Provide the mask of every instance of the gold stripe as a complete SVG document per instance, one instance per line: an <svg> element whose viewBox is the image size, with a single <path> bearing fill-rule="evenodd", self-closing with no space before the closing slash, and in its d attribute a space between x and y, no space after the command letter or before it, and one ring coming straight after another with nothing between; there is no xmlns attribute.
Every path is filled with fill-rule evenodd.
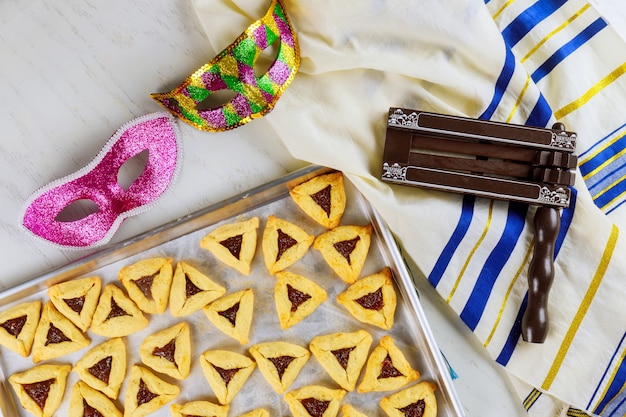
<svg viewBox="0 0 626 417"><path fill-rule="evenodd" d="M593 153L589 155L583 159L578 161L579 166L581 166L588 162L590 160L594 158L600 153L606 149L611 146L623 137L623 135L620 135L622 130L624 126L623 126L616 131L616 135L613 139L606 143L600 148Z"/></svg>
<svg viewBox="0 0 626 417"><path fill-rule="evenodd" d="M528 411L541 395L541 391L540 391L535 388L533 388L533 389L526 398L523 403L523 407Z"/></svg>
<svg viewBox="0 0 626 417"><path fill-rule="evenodd" d="M572 408L570 407L567 412L566 415L568 417L590 417L589 414L588 414L582 410L576 408Z"/></svg>
<svg viewBox="0 0 626 417"><path fill-rule="evenodd" d="M492 17L494 20L508 7L516 0L508 0L508 1L504 3L504 4Z"/></svg>
<svg viewBox="0 0 626 417"><path fill-rule="evenodd" d="M528 248L525 256L513 279L509 285L505 294L504 300L501 305L495 322L491 331L488 337L484 343L484 347L488 346L498 326L509 297L512 290L516 282L521 274L525 268L530 257L534 246L534 238L530 244Z"/></svg>
<svg viewBox="0 0 626 417"><path fill-rule="evenodd" d="M603 89L616 80L626 72L626 62L618 67L588 90L579 98L568 104L554 113L557 120L561 119L567 115L581 107Z"/></svg>
<svg viewBox="0 0 626 417"><path fill-rule="evenodd" d="M548 34L522 58L521 58L520 62L523 63L542 46L551 38L566 27L573 21L583 13L591 6L587 3L579 10L566 21L559 26Z"/></svg>
<svg viewBox="0 0 626 417"><path fill-rule="evenodd" d="M542 389L549 390L561 367L578 329L591 303L609 265L619 234L619 229L613 224L611 233L603 254L598 267L581 303L560 347L556 357L542 385Z"/></svg>
<svg viewBox="0 0 626 417"><path fill-rule="evenodd" d="M591 197L595 200L610 190L617 184L624 180L626 177L626 175L624 175L617 180L613 182L602 190L596 194Z"/></svg>
<svg viewBox="0 0 626 417"><path fill-rule="evenodd" d="M626 350L624 350L619 360L617 361L613 371L609 379L606 383L605 387L602 393L597 402L596 408L602 400L606 397L607 392L611 385L614 380L616 374L619 369L619 365L623 362L626 354ZM619 394L623 391L626 386L625 384L620 390ZM606 405L603 409L599 411L599 414L603 412Z"/></svg>
<svg viewBox="0 0 626 417"><path fill-rule="evenodd" d="M520 93L515 104L506 120L506 123L509 123L512 119L519 106L526 91L530 83L530 75L527 73L526 81L524 86L520 92Z"/></svg>
<svg viewBox="0 0 626 417"><path fill-rule="evenodd" d="M623 150L604 161L603 163L593 170L586 174L583 178L585 180L591 177L622 156L626 153L626 149L623 149Z"/></svg>
<svg viewBox="0 0 626 417"><path fill-rule="evenodd" d="M622 199L623 196L626 195L626 191L624 191L610 201L606 204L601 207L601 210L605 210L606 208L610 206L617 201L621 199Z"/></svg>
<svg viewBox="0 0 626 417"><path fill-rule="evenodd" d="M456 280L451 292L447 298L445 302L449 303L454 295L467 268L470 262L476 251L485 237L487 233L491 223L494 201L495 200L491 200L489 207L488 216L486 224L481 236L472 249L461 270Z"/></svg>

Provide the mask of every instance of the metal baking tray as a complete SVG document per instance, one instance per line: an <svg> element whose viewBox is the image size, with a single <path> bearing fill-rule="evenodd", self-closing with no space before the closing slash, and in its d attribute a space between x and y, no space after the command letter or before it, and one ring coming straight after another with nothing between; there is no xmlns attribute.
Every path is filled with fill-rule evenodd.
<svg viewBox="0 0 626 417"><path fill-rule="evenodd" d="M269 275L264 264L260 242L266 217L271 214L297 224L310 234L317 235L326 231L302 212L290 198L289 189L311 178L332 171L326 167L309 166L270 183L183 217L143 234L88 256L0 293L0 311L17 303L33 300L47 301L47 289L53 284L81 277L99 275L104 284L117 281L117 272L124 266L148 257L165 256L190 263L226 287L228 293L251 287L255 294L255 309L249 344L244 346L222 334L212 326L201 310L186 318L174 318L168 313L150 316L150 325L144 330L124 338L128 349L127 375L133 364L140 363L139 346L147 335L185 319L192 328L192 366L190 376L185 381L174 381L181 389L181 393L174 403L202 400L217 402L201 371L196 358L207 349L230 349L245 354L250 346L263 341L280 340L291 341L306 347L315 335L364 329L371 333L373 338L371 350L385 333L392 336L413 367L421 372L421 379L437 383L438 417L462 417L464 413L452 383L448 368L438 348L417 296L412 279L392 234L376 211L349 181L345 179L347 206L341 224L373 225L374 230L369 254L361 276L377 272L388 266L392 271L398 295L395 325L386 331L356 321L335 301L336 295L348 286L331 271L317 250L311 248L302 259L287 269L316 281L328 292L328 299L310 316L290 329L280 330L274 307L273 294L273 276ZM262 223L258 231L259 240L251 274L246 277L223 265L207 251L199 247L199 240L218 225L257 216ZM230 405L229 415L238 415L258 407L264 407L273 415L289 415L289 410L281 395L274 392L257 369ZM34 366L32 361L0 346L0 417L27 416L5 378ZM289 390L313 383L338 388L312 356ZM354 390L343 399L371 417L385 415L378 405L379 400L391 392L359 394ZM73 364L89 349L107 339L87 332L92 342L88 348L48 362ZM55 415L66 415L71 389L79 377L71 371L62 405ZM150 416L169 416L169 404ZM124 384L118 397L117 406L123 410Z"/></svg>

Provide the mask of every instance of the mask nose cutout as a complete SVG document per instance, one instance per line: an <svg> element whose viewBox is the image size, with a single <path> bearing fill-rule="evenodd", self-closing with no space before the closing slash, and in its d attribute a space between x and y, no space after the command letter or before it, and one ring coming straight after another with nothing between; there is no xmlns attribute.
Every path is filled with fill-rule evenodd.
<svg viewBox="0 0 626 417"><path fill-rule="evenodd" d="M145 149L127 160L119 168L116 179L118 184L123 190L127 191L130 187L143 173L146 169L148 162L149 154L149 150Z"/></svg>
<svg viewBox="0 0 626 417"><path fill-rule="evenodd" d="M58 222L67 223L78 221L83 219L92 214L98 213L100 211L98 206L92 199L78 199L69 204L58 213L54 220Z"/></svg>

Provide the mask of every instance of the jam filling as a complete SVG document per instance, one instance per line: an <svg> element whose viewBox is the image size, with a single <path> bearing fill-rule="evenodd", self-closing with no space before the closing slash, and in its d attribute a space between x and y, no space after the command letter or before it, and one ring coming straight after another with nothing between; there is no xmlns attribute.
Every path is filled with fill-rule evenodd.
<svg viewBox="0 0 626 417"><path fill-rule="evenodd" d="M244 235L240 234L219 242L223 246L228 249L231 254L237 259L240 259L240 253L242 245L243 236Z"/></svg>
<svg viewBox="0 0 626 417"><path fill-rule="evenodd" d="M85 300L85 296L84 295L79 297L67 299L63 299L64 302L75 312L79 314L81 313L84 305Z"/></svg>
<svg viewBox="0 0 626 417"><path fill-rule="evenodd" d="M353 239L344 241L336 242L338 243L333 244L334 248L347 260L348 264L352 265L351 264L351 260L350 255L354 250L356 246L358 241L360 240L360 236L358 236Z"/></svg>
<svg viewBox="0 0 626 417"><path fill-rule="evenodd" d="M56 344L71 341L61 330L56 327L51 323L47 333L47 338L45 344L46 347L50 344Z"/></svg>
<svg viewBox="0 0 626 417"><path fill-rule="evenodd" d="M348 361L349 363L350 354L354 347L348 347L350 348L345 348L331 351L331 352L337 359L341 366L345 369L347 369Z"/></svg>
<svg viewBox="0 0 626 417"><path fill-rule="evenodd" d="M364 308L372 310L380 310L384 307L384 303L382 293L382 288L380 288L375 291L359 298L354 300Z"/></svg>
<svg viewBox="0 0 626 417"><path fill-rule="evenodd" d="M43 410L45 406L50 390L52 384L57 380L53 378L47 380L29 384L21 384L26 392L35 402L39 407Z"/></svg>
<svg viewBox="0 0 626 417"><path fill-rule="evenodd" d="M20 333L27 320L27 315L22 316L8 320L2 323L0 323L0 327L4 328L7 332L13 336L17 337Z"/></svg>
<svg viewBox="0 0 626 417"><path fill-rule="evenodd" d="M114 298L111 298L111 309L105 321L110 319L113 318L123 316L131 316L117 304Z"/></svg>
<svg viewBox="0 0 626 417"><path fill-rule="evenodd" d="M217 366L213 365L213 366L221 377L227 387L228 385L234 376L241 368L225 369L221 368Z"/></svg>
<svg viewBox="0 0 626 417"><path fill-rule="evenodd" d="M217 313L219 315L225 318L235 327L236 325L236 319L238 311L240 307L240 302L236 302L233 306L226 310Z"/></svg>
<svg viewBox="0 0 626 417"><path fill-rule="evenodd" d="M99 411L92 407L83 399L83 416L81 417L104 417Z"/></svg>
<svg viewBox="0 0 626 417"><path fill-rule="evenodd" d="M278 236L277 240L278 252L276 257L276 261L278 261L286 250L287 250L298 243L297 240L293 239L292 237L285 233L280 229L278 229Z"/></svg>
<svg viewBox="0 0 626 417"><path fill-rule="evenodd" d="M388 353L382 363L381 371L377 379L404 376L393 364L392 360Z"/></svg>
<svg viewBox="0 0 626 417"><path fill-rule="evenodd" d="M311 194L311 198L321 207L328 216L330 216L331 204L331 186L329 185L321 190L313 194Z"/></svg>
<svg viewBox="0 0 626 417"><path fill-rule="evenodd" d="M141 406L141 405L149 402L153 399L159 396L150 391L143 380L144 379L140 379L139 386L139 388L136 399L137 399L137 406Z"/></svg>
<svg viewBox="0 0 626 417"><path fill-rule="evenodd" d="M310 416L315 417L321 417L324 413L328 407L331 401L325 401L312 398L301 399L302 404Z"/></svg>
<svg viewBox="0 0 626 417"><path fill-rule="evenodd" d="M151 289L155 278L161 273L159 271L149 276L145 276L133 281L141 291L148 300L153 300L153 297Z"/></svg>
<svg viewBox="0 0 626 417"><path fill-rule="evenodd" d="M288 298L291 303L291 312L295 312L299 306L311 298L310 295L293 288L291 285L287 284L287 292Z"/></svg>
<svg viewBox="0 0 626 417"><path fill-rule="evenodd" d="M88 372L95 377L100 380L107 384L109 383L109 379L112 366L112 356L108 356L102 359L92 366L93 367L88 368Z"/></svg>
<svg viewBox="0 0 626 417"><path fill-rule="evenodd" d="M188 299L197 294L203 291L195 285L189 278L185 273L185 286L186 290L185 295L186 293L186 298Z"/></svg>
<svg viewBox="0 0 626 417"><path fill-rule="evenodd" d="M175 359L175 350L176 348L175 339L173 339L162 347L155 347L152 353L153 356L161 357L175 364L176 364Z"/></svg>
<svg viewBox="0 0 626 417"><path fill-rule="evenodd" d="M423 417L425 409L425 402L423 399L419 399L418 401L400 409L399 410L407 417Z"/></svg>
<svg viewBox="0 0 626 417"><path fill-rule="evenodd" d="M269 362L270 360L276 368L280 379L282 380L284 373L287 368L295 358L290 356L279 356L281 357L269 358L268 357Z"/></svg>

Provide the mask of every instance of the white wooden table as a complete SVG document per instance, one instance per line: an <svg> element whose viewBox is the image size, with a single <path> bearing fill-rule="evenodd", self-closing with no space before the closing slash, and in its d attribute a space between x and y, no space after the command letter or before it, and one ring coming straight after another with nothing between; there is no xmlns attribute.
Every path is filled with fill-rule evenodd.
<svg viewBox="0 0 626 417"><path fill-rule="evenodd" d="M148 95L153 92L165 91L177 85L190 73L218 53L211 49L189 1L154 0L150 2L135 0L118 1L72 0L1 0L0 9L0 190L0 289L19 283L84 255L82 251L62 251L33 238L20 229L18 214L23 203L34 190L51 181L72 173L91 161L118 127L135 117L162 109ZM180 122L184 149L184 162L173 191L155 208L125 222L112 241L117 242L281 176L307 164L291 157L264 120L260 119L228 133L214 134L200 132ZM525 415L502 369L493 363L465 326L424 280L419 291L439 345L459 376L455 385L469 417L496 417ZM620 0L593 0L601 4L600 11L618 20L625 16ZM233 40L244 28L233 28ZM612 7L619 7L619 13L609 13Z"/></svg>

